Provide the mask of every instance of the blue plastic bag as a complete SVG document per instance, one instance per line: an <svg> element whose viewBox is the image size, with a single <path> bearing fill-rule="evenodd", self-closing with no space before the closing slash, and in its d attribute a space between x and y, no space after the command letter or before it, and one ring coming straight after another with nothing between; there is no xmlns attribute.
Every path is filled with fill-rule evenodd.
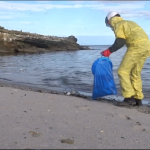
<svg viewBox="0 0 150 150"><path fill-rule="evenodd" d="M92 68L92 72L94 76L94 81L93 90L92 99L97 99L97 98L109 95L116 95L117 93L116 85L115 84L112 70L113 66L111 60L107 57L102 57L98 59L93 63Z"/></svg>

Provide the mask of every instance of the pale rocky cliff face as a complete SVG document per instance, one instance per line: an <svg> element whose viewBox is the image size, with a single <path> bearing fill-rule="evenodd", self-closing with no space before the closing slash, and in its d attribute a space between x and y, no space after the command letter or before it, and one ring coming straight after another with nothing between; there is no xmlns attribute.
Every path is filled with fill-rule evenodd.
<svg viewBox="0 0 150 150"><path fill-rule="evenodd" d="M59 50L57 51L66 50L75 50L84 49L83 47L78 44L77 43L77 38L76 38L73 36L65 37L47 36L36 34L26 32L9 30L5 29L2 27L0 27L0 52L41 52L52 51Z"/></svg>

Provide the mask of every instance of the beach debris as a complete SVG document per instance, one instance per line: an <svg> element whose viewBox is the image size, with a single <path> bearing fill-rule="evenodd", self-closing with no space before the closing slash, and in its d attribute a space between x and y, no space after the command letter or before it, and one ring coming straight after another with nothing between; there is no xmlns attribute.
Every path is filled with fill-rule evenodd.
<svg viewBox="0 0 150 150"><path fill-rule="evenodd" d="M51 91L52 94L58 94L58 92L56 91Z"/></svg>
<svg viewBox="0 0 150 150"><path fill-rule="evenodd" d="M139 122L135 122L139 125L141 125L141 123Z"/></svg>
<svg viewBox="0 0 150 150"><path fill-rule="evenodd" d="M145 127L143 130L144 131L146 131Z"/></svg>
<svg viewBox="0 0 150 150"><path fill-rule="evenodd" d="M126 116L127 121L128 120L132 120L130 117Z"/></svg>
<svg viewBox="0 0 150 150"><path fill-rule="evenodd" d="M39 137L40 135L40 133L32 131L28 132L33 136L31 137Z"/></svg>
<svg viewBox="0 0 150 150"><path fill-rule="evenodd" d="M69 92L67 92L66 95L68 95L68 96L72 94Z"/></svg>
<svg viewBox="0 0 150 150"><path fill-rule="evenodd" d="M68 138L67 139L63 139L62 138L61 143L71 144L74 144L74 140Z"/></svg>
<svg viewBox="0 0 150 150"><path fill-rule="evenodd" d="M101 130L99 131L102 133L105 131Z"/></svg>
<svg viewBox="0 0 150 150"><path fill-rule="evenodd" d="M62 92L67 95L72 95L82 97L78 91L74 89L66 91Z"/></svg>

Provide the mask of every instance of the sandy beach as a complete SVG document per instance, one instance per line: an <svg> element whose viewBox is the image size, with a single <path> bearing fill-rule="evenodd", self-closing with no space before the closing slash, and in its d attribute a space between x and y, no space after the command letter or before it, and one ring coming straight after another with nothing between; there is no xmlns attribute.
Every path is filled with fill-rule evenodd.
<svg viewBox="0 0 150 150"><path fill-rule="evenodd" d="M140 108L127 108L115 106L115 104L109 101L102 100L98 101L89 100L85 98L64 95L45 93L40 91L38 92L27 90L23 90L11 87L0 87L0 135L0 148L3 149L134 149L146 149L150 148L150 106L143 106Z"/></svg>

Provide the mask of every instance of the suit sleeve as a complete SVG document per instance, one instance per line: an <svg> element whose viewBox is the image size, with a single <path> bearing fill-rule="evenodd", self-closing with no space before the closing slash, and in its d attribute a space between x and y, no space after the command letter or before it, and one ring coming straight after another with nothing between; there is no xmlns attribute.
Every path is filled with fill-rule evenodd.
<svg viewBox="0 0 150 150"><path fill-rule="evenodd" d="M110 52L112 53L123 47L125 45L126 41L124 38L116 38L115 42L114 43L111 47L109 47Z"/></svg>

